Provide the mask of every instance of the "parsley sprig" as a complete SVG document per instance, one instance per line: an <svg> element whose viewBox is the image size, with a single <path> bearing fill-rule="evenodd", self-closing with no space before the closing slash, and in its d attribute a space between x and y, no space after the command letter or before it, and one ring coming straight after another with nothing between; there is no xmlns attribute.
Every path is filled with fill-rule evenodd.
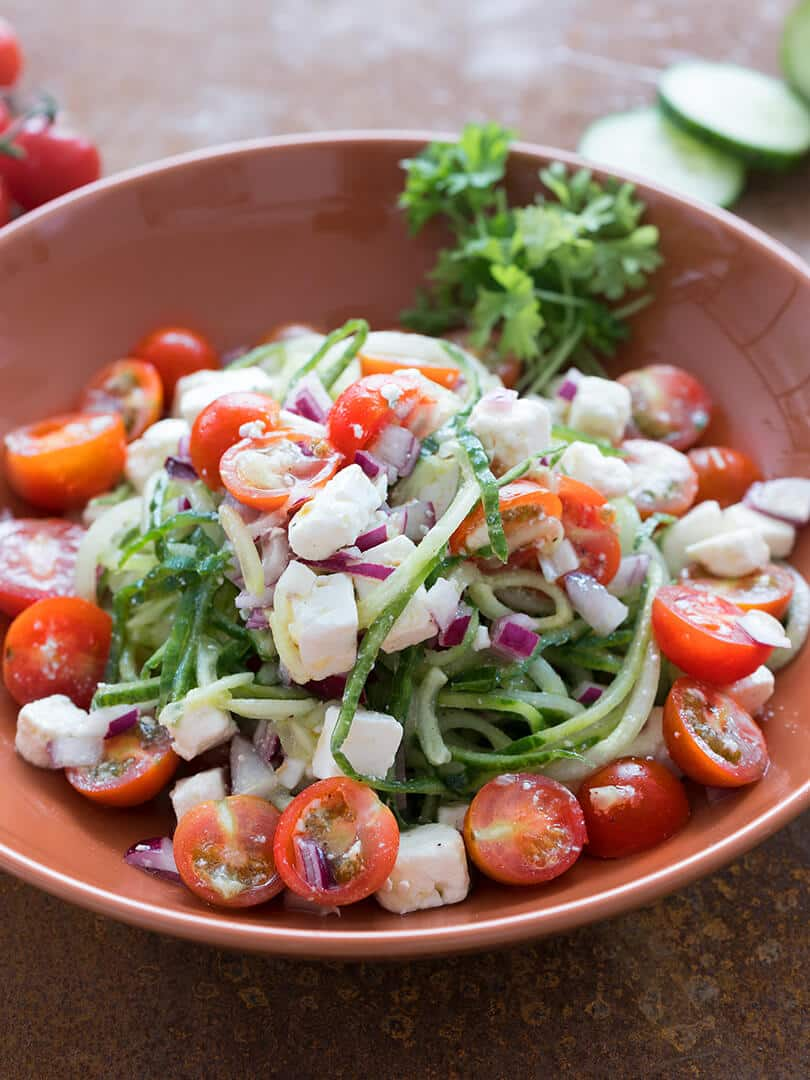
<svg viewBox="0 0 810 1080"><path fill-rule="evenodd" d="M641 223L645 208L631 184L610 179L600 184L587 169L571 173L558 161L538 173L545 188L529 206L510 208L503 182L513 132L493 123L466 126L457 143L431 142L417 157L401 162L408 179L399 203L407 212L411 232L419 232L432 218L443 218L454 236L454 245L441 251L430 275L430 287L419 293L415 307L401 315L405 326L433 335L464 325L470 326L472 347L487 355L514 355L526 363L520 389L540 392L564 365L573 363L585 371L601 373L600 356L610 356L628 333L627 318L649 299L638 293L661 262L656 226ZM631 293L637 294L617 307Z"/></svg>

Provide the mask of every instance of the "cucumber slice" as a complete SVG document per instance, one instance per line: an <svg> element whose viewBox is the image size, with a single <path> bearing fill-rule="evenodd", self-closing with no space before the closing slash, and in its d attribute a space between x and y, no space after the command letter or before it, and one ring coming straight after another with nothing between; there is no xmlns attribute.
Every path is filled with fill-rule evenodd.
<svg viewBox="0 0 810 1080"><path fill-rule="evenodd" d="M684 195L727 207L735 201L742 191L745 175L744 166L739 160L698 140L674 126L655 108L649 107L608 116L594 122L582 136L578 149L582 155L602 164L635 172Z"/></svg>
<svg viewBox="0 0 810 1080"><path fill-rule="evenodd" d="M783 71L787 80L804 99L810 102L810 0L800 0L797 6L791 11L786 20L781 45L781 62Z"/></svg>
<svg viewBox="0 0 810 1080"><path fill-rule="evenodd" d="M731 64L702 61L686 61L672 67L663 74L658 84L659 102L667 116L683 129L755 166L774 169L786 168L797 162L810 148L810 114L796 95L780 81L758 72Z"/></svg>

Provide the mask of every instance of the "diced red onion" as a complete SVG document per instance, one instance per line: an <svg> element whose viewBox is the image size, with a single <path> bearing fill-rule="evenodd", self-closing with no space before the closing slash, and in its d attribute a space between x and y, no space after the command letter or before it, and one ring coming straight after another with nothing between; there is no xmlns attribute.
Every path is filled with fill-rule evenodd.
<svg viewBox="0 0 810 1080"><path fill-rule="evenodd" d="M439 646L447 648L461 644L467 631L472 615L471 609L466 605L459 605L454 616L445 628L441 629L438 635L438 642Z"/></svg>
<svg viewBox="0 0 810 1080"><path fill-rule="evenodd" d="M245 623L245 628L249 630L255 630L260 631L267 630L269 626L268 618L265 612L262 608L254 608L250 613Z"/></svg>
<svg viewBox="0 0 810 1080"><path fill-rule="evenodd" d="M556 396L568 402L572 401L576 395L578 390L578 377L574 377L574 372L569 372L565 377L559 386L556 392Z"/></svg>
<svg viewBox="0 0 810 1080"><path fill-rule="evenodd" d="M420 443L408 429L395 424L389 424L376 439L371 448L371 452L384 464L392 466L401 478L410 475L419 457Z"/></svg>
<svg viewBox="0 0 810 1080"><path fill-rule="evenodd" d="M404 535L416 543L420 542L436 522L436 516L434 503L422 500L412 500L397 508L404 516L402 531Z"/></svg>
<svg viewBox="0 0 810 1080"><path fill-rule="evenodd" d="M338 700L342 699L347 682L348 674L336 674L320 680L312 680L305 684L305 688L313 693L321 700Z"/></svg>
<svg viewBox="0 0 810 1080"><path fill-rule="evenodd" d="M266 585L271 586L277 582L291 560L291 552L287 533L284 529L276 528L260 542L262 566Z"/></svg>
<svg viewBox="0 0 810 1080"><path fill-rule="evenodd" d="M516 660L527 659L533 654L540 641L539 635L526 624L529 620L519 615L508 615L495 620L490 627L491 648L502 656Z"/></svg>
<svg viewBox="0 0 810 1080"><path fill-rule="evenodd" d="M355 542L355 546L361 551L365 551L384 543L388 538L388 529L386 523L382 523L370 530L358 536Z"/></svg>
<svg viewBox="0 0 810 1080"><path fill-rule="evenodd" d="M334 877L325 852L317 842L305 836L296 836L294 840L298 868L304 879L311 887L321 890L327 889L334 885Z"/></svg>
<svg viewBox="0 0 810 1080"><path fill-rule="evenodd" d="M129 730L137 724L139 713L137 707L132 707L110 720L105 738L106 739L112 738Z"/></svg>
<svg viewBox="0 0 810 1080"><path fill-rule="evenodd" d="M586 706L591 705L600 698L603 692L603 688L597 684L587 681L583 681L573 690L572 695L574 699Z"/></svg>
<svg viewBox="0 0 810 1080"><path fill-rule="evenodd" d="M285 403L285 408L289 411L316 423L324 423L332 405L332 401L318 376L311 373L302 378L296 385Z"/></svg>
<svg viewBox="0 0 810 1080"><path fill-rule="evenodd" d="M285 890L282 902L285 909L291 912L304 914L319 917L334 915L341 916L340 907L324 905L298 895L290 890Z"/></svg>
<svg viewBox="0 0 810 1080"><path fill-rule="evenodd" d="M198 479L198 475L192 463L189 459L176 456L170 456L166 458L164 467L169 476L173 479L183 481L193 481Z"/></svg>
<svg viewBox="0 0 810 1080"><path fill-rule="evenodd" d="M427 607L431 615L441 631L446 630L456 617L458 613L461 590L459 586L447 578L439 578L427 591L426 597Z"/></svg>
<svg viewBox="0 0 810 1080"><path fill-rule="evenodd" d="M567 574L564 580L565 588L572 605L577 612L594 630L600 636L605 636L617 628L627 617L628 607L614 596L592 576L579 572Z"/></svg>
<svg viewBox="0 0 810 1080"><path fill-rule="evenodd" d="M643 553L626 556L621 559L620 565L614 577L608 585L608 590L613 596L621 597L641 585L646 578L650 559L649 555Z"/></svg>
<svg viewBox="0 0 810 1080"><path fill-rule="evenodd" d="M752 509L794 526L802 526L810 522L810 479L799 477L789 477L754 483L745 494L743 502Z"/></svg>
<svg viewBox="0 0 810 1080"><path fill-rule="evenodd" d="M175 456L183 460L190 460L190 434L183 434L178 441L177 451Z"/></svg>
<svg viewBox="0 0 810 1080"><path fill-rule="evenodd" d="M738 618L737 623L754 641L767 646L785 648L791 648L791 642L785 632L781 623L771 615L759 610L754 609L746 612L742 617Z"/></svg>
<svg viewBox="0 0 810 1080"><path fill-rule="evenodd" d="M192 509L192 504L190 499L186 496L183 496L177 500L177 508L178 512L188 511Z"/></svg>
<svg viewBox="0 0 810 1080"><path fill-rule="evenodd" d="M573 546L567 538L563 537L552 549L550 554L543 556L539 561L540 567L545 579L552 583L567 574L577 569L579 565L579 559Z"/></svg>
<svg viewBox="0 0 810 1080"><path fill-rule="evenodd" d="M275 769L279 768L284 762L285 756L281 741L277 733L266 720L261 720L256 728L253 737L253 744L260 759L266 764Z"/></svg>
<svg viewBox="0 0 810 1080"><path fill-rule="evenodd" d="M327 559L314 561L310 560L301 560L311 567L332 572L343 572L354 576L365 577L381 581L385 580L393 573L395 568L379 564L360 561L345 552L338 552Z"/></svg>
<svg viewBox="0 0 810 1080"><path fill-rule="evenodd" d="M179 883L181 879L177 869L174 857L172 841L169 837L156 837L143 840L131 846L124 855L124 861L130 865L165 880Z"/></svg>
<svg viewBox="0 0 810 1080"><path fill-rule="evenodd" d="M359 450L355 453L354 462L361 468L368 478L373 480L377 478L384 471L389 483L393 483L397 478L396 470L391 466L383 462L371 452L364 450Z"/></svg>
<svg viewBox="0 0 810 1080"><path fill-rule="evenodd" d="M88 767L96 765L102 760L104 751L104 736L98 735L86 735L82 736L59 736L49 741L47 745L47 749L51 765L55 768L78 767Z"/></svg>

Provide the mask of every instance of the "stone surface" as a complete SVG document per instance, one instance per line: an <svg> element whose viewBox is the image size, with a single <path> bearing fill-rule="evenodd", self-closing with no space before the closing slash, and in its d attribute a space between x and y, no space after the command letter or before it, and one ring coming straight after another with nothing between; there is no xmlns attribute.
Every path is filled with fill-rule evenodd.
<svg viewBox="0 0 810 1080"><path fill-rule="evenodd" d="M320 964L231 955L138 931L68 906L4 875L0 877L0 942L4 964L0 1032L0 1077L220 1077L248 1075L451 1078L553 1075L587 1077L798 1077L809 1059L807 966L810 953L808 815L725 871L641 912L509 952L393 966ZM776 70L779 28L790 0L758 0L757 5L691 0L466 0L354 1L324 0L142 0L134 5L115 0L5 0L3 14L15 23L28 51L27 87L46 86L63 102L76 123L100 141L108 172L216 142L289 131L357 127L455 128L467 118L500 118L529 140L573 148L585 123L604 112L650 101L659 67L694 53ZM738 211L810 258L807 167L788 177L756 178Z"/></svg>

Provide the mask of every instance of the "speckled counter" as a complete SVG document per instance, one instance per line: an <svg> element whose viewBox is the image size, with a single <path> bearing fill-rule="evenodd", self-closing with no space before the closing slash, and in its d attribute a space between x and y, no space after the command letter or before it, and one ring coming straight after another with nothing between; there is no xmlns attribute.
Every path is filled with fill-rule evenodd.
<svg viewBox="0 0 810 1080"><path fill-rule="evenodd" d="M0 1078L143 1078L269 1076L317 1078L624 1077L795 1078L806 1075L810 1052L810 835L807 815L728 869L647 909L573 934L501 953L387 966L348 966L236 956L148 934L81 911L0 874L0 952L3 962L0 1014ZM101 144L108 172L211 143L288 131L357 127L455 128L467 118L499 118L533 141L573 148L584 125L599 113L650 101L658 68L694 52L775 69L779 27L789 2L717 0L448 0L372 3L367 0L138 0L6 0L2 13L15 22L28 51L30 86L45 85ZM810 258L810 170L754 181L738 211Z"/></svg>

